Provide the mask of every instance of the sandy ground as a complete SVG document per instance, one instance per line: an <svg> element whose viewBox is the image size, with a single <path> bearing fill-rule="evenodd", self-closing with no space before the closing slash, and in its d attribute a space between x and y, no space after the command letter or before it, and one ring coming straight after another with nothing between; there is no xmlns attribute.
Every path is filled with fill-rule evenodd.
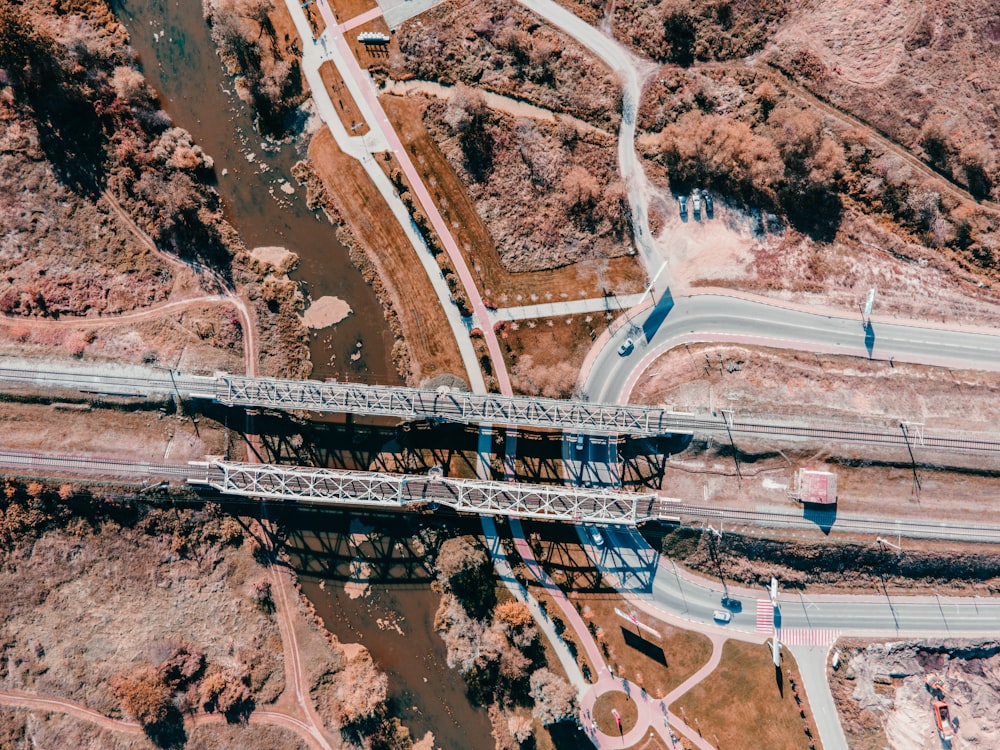
<svg viewBox="0 0 1000 750"><path fill-rule="evenodd" d="M717 197L714 219L681 221L676 204L663 189L651 187L652 203L665 218L655 241L662 257L666 259L675 290L695 292L704 287L714 286L748 291L777 299L848 311L858 311L870 288L877 287L876 314L973 325L994 325L1000 313L1000 302L989 290L979 289L928 262L932 251L907 244L877 227L869 218L848 210L843 231L851 237L850 242L841 237L830 246L819 246L807 238L789 231L761 231L755 219L741 210L722 205ZM899 258L885 250L890 247L910 258Z"/></svg>
<svg viewBox="0 0 1000 750"><path fill-rule="evenodd" d="M261 263L267 264L279 272L284 273L291 269L298 260L298 256L294 253L283 247L266 246L268 247L255 247L251 252L251 257L255 260Z"/></svg>
<svg viewBox="0 0 1000 750"><path fill-rule="evenodd" d="M311 329L321 329L335 325L349 316L352 312L350 305L345 301L339 298L331 296L324 296L312 302L303 315L303 321Z"/></svg>
<svg viewBox="0 0 1000 750"><path fill-rule="evenodd" d="M996 643L978 644L957 640L934 644L894 643L870 645L863 649L853 646L844 647L842 658L845 665L833 674L833 688L850 746L859 750L873 750L887 746L900 750L940 750L945 747L936 730L931 704L936 697L943 697L958 727L951 748L996 748L1000 742L1000 692L997 688L1000 666ZM932 672L942 680L943 694L932 695L924 678Z"/></svg>
<svg viewBox="0 0 1000 750"><path fill-rule="evenodd" d="M870 362L847 357L784 354L771 350L744 347L703 345L689 347L664 355L643 377L636 390L647 403L666 403L679 411L733 408L738 418L767 413L794 416L841 417L854 423L864 415L874 424L897 424L901 419L924 423L927 430L993 430L1000 419L1000 378L992 374ZM797 468L827 468L837 473L840 511L870 514L882 511L901 516L944 515L954 519L982 520L984 508L997 508L996 479L972 472L942 470L940 464L997 470L996 461L925 454L917 450L919 487L905 449L872 450L826 444L770 445L763 441L737 437L737 447L744 451L739 472L726 447L701 441L659 463L642 457L625 462L624 480L656 485L669 495L691 503L726 503L743 507L792 509L800 506L788 496Z"/></svg>

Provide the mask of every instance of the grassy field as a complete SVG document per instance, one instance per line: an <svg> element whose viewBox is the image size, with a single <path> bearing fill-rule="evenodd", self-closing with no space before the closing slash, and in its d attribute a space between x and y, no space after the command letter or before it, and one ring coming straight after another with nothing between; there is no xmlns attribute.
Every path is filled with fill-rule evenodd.
<svg viewBox="0 0 1000 750"><path fill-rule="evenodd" d="M724 647L722 660L715 672L671 706L671 710L686 718L688 724L701 732L707 740L721 748L758 747L773 750L795 750L820 747L817 730L812 716L808 714L797 666L790 654L784 652L780 672L776 672L769 649L763 645L728 640ZM813 739L805 734L807 726Z"/></svg>
<svg viewBox="0 0 1000 750"><path fill-rule="evenodd" d="M367 254L397 315L404 339L412 355L410 381L416 384L427 378L446 373L463 376L464 369L458 349L437 295L422 269L407 236L388 209L384 200L359 163L342 153L327 129L323 129L314 138L309 147L309 160L341 217Z"/></svg>
<svg viewBox="0 0 1000 750"><path fill-rule="evenodd" d="M586 262L546 271L511 273L503 267L494 242L461 181L424 126L419 102L408 97L384 96L380 99L391 122L421 173L422 178L443 217L451 225L453 235L477 281L480 291L485 298L501 307L600 296L602 288L624 293L641 291L646 280L634 255L610 259L600 263Z"/></svg>
<svg viewBox="0 0 1000 750"><path fill-rule="evenodd" d="M354 99L346 87L343 79L335 65L330 61L326 61L320 67L319 72L325 86L329 92L335 109L344 127L348 132L358 136L366 135L370 129Z"/></svg>
<svg viewBox="0 0 1000 750"><path fill-rule="evenodd" d="M673 627L638 612L633 613L639 621L659 633L659 639L616 614L615 608L628 613L632 609L600 575L587 558L577 539L575 530L557 528L552 525L524 524L531 536L534 552L548 574L564 589L572 589L568 596L595 634L606 661L616 675L626 677L642 687L650 696L659 699L679 685L708 661L712 651L710 641L699 633ZM532 587L532 593L537 595L540 587Z"/></svg>

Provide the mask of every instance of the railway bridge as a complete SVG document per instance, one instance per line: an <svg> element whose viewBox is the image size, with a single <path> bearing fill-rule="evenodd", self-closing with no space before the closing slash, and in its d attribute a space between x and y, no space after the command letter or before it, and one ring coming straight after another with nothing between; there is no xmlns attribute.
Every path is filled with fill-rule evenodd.
<svg viewBox="0 0 1000 750"><path fill-rule="evenodd" d="M226 405L277 410L323 412L502 425L601 434L626 434L640 437L673 434L697 435L731 442L737 437L754 437L783 442L808 441L876 447L889 447L995 457L1000 455L1000 437L995 433L970 433L954 430L934 432L902 419L873 419L867 422L851 422L823 417L790 419L782 416L744 416L729 411L696 413L678 412L661 405L591 403L584 401L469 393L445 389L437 390L245 376L217 372L214 376L193 375L163 368L118 368L111 372L96 368L47 367L33 362L30 366L0 363L0 381L120 396L173 396L184 399L204 399Z"/></svg>

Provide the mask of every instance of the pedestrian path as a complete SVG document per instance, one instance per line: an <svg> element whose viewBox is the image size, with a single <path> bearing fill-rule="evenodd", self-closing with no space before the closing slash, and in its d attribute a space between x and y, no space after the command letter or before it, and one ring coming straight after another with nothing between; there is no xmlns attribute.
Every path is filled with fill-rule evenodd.
<svg viewBox="0 0 1000 750"><path fill-rule="evenodd" d="M491 318L495 321L511 321L612 311L634 307L646 296L645 292L636 294L549 302L502 308L491 313Z"/></svg>
<svg viewBox="0 0 1000 750"><path fill-rule="evenodd" d="M774 623L773 619L774 613L774 608L770 600L757 600L756 609L756 630L760 632L771 632L774 628Z"/></svg>
<svg viewBox="0 0 1000 750"><path fill-rule="evenodd" d="M775 627L775 608L769 599L759 599L756 604L756 630L760 632L773 633L776 629L780 642L788 646L829 646L836 642L840 635L840 630L829 628L782 628L778 619L779 626Z"/></svg>
<svg viewBox="0 0 1000 750"><path fill-rule="evenodd" d="M820 628L785 628L780 631L780 641L787 646L831 646L840 637L840 632L834 629Z"/></svg>

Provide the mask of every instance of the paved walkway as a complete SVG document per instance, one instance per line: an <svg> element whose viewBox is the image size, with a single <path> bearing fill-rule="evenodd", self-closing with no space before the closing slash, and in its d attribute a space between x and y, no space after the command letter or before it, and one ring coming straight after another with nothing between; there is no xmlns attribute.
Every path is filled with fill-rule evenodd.
<svg viewBox="0 0 1000 750"><path fill-rule="evenodd" d="M812 712L824 750L848 750L848 745L830 687L828 676L827 656L831 646L798 646L794 645L789 648L795 658L802 680L807 700Z"/></svg>
<svg viewBox="0 0 1000 750"><path fill-rule="evenodd" d="M499 309L490 313L492 321L511 321L585 314L589 313L614 311L633 307L641 301L646 293L639 293L630 295L547 302Z"/></svg>
<svg viewBox="0 0 1000 750"><path fill-rule="evenodd" d="M345 80L352 79L355 87L349 87L353 97L358 90L361 97L357 104L364 103L373 117L367 121L372 131L381 131L381 136L398 160L400 167L451 262L461 282L475 317L480 321L489 321L489 315L467 264L450 231L448 224L441 215L413 162L390 123L378 99L374 83L367 72L361 69L340 29L326 0L318 0L317 4L327 26L320 42L330 53ZM499 391L505 395L511 395L512 391L500 345L492 326L484 325L482 331L493 365L493 370Z"/></svg>
<svg viewBox="0 0 1000 750"><path fill-rule="evenodd" d="M385 200L389 208L416 250L416 254L439 299L459 348L471 389L478 393L486 393L486 387L474 348L468 334L468 328L457 308L451 301L450 292L439 267L408 211L388 178L375 162L368 150L383 151L389 149L375 112L370 109L362 93L362 87L354 76L348 74L348 63L340 48L327 42L325 36L314 42L311 27L298 0L284 0L302 40L303 53L302 69L308 83L319 115L330 131L342 151L358 160ZM342 123L319 73L319 66L328 60L332 61L338 69L348 90L372 130L363 137L350 135ZM348 50L350 61L354 59Z"/></svg>
<svg viewBox="0 0 1000 750"><path fill-rule="evenodd" d="M578 611L536 560L525 535L519 519L511 518L510 523L516 549L529 571L549 594L560 609L569 627L573 630L593 669L596 682L587 689L580 698L581 722L586 733L598 748L627 747L639 743L652 729L673 747L672 736L666 721L666 704L648 697L641 687L625 679L616 677L606 665L599 648ZM592 717L593 708L599 696L614 691L624 692L635 700L638 711L637 724L623 736L606 735L597 728ZM670 715L669 720L688 740L701 750L712 750L712 746L701 738L678 717ZM713 670L717 660L698 671L703 676L696 680L692 677L685 684L688 689Z"/></svg>

